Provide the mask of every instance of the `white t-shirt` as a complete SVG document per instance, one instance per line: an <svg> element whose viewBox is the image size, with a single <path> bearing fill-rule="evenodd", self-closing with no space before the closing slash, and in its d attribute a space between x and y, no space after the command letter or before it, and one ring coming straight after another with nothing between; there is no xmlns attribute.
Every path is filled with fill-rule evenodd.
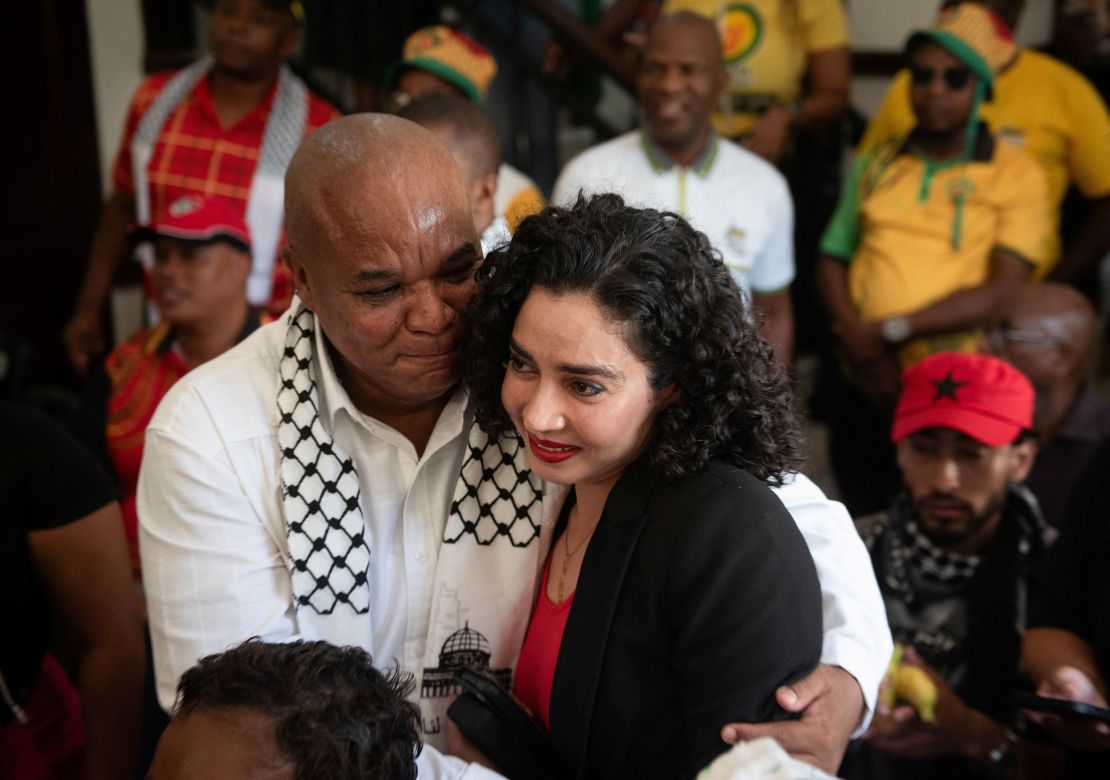
<svg viewBox="0 0 1110 780"><path fill-rule="evenodd" d="M169 710L179 676L202 657L254 636L270 641L321 639L339 643L358 642L384 667L395 662L419 678L426 653L436 568L453 490L465 452L470 417L464 395L458 391L446 405L422 456L403 435L357 410L337 378L317 327L315 369L319 384L321 421L352 460L362 481L361 502L374 561L369 573L370 609L366 616L342 612L299 620L293 605L286 526L283 513L277 405L278 371L287 325L283 318L261 328L232 350L187 374L166 394L147 430L138 494L141 554L160 704ZM822 662L843 667L858 680L870 712L892 648L883 605L864 546L843 506L828 500L811 481L801 475L776 492L806 538L822 583L824 633ZM481 777L488 771L443 755L444 734L425 734L425 748L420 757L421 777ZM527 615L537 583L521 582L518 597Z"/></svg>
<svg viewBox="0 0 1110 780"><path fill-rule="evenodd" d="M589 149L570 161L561 173L553 189L552 202L563 207L573 204L580 191L589 194L611 192L621 195L628 205L673 211L685 217L694 228L706 234L743 290L756 294L777 293L790 285L794 278L793 206L786 180L772 165L728 140L713 136L701 158L688 168L677 167L639 131L634 131Z"/></svg>

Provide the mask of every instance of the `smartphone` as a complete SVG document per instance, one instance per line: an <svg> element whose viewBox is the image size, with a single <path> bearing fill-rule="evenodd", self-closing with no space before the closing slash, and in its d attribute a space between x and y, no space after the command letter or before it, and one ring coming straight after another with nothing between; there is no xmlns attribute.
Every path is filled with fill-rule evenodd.
<svg viewBox="0 0 1110 780"><path fill-rule="evenodd" d="M1075 716L1095 719L1110 723L1110 709L1099 707L1083 702L1051 697L1040 696L1029 692L1019 691L1012 694L1011 701L1014 706L1023 709L1066 716Z"/></svg>

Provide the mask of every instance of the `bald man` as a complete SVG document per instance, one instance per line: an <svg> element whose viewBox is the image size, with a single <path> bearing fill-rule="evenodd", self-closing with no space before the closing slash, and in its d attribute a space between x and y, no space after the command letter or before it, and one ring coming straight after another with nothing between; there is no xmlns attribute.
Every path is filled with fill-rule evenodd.
<svg viewBox="0 0 1110 780"><path fill-rule="evenodd" d="M788 290L795 277L793 237L794 210L785 178L766 160L714 133L711 117L727 84L717 27L710 19L688 11L664 16L653 29L645 45L636 85L644 127L587 150L567 164L553 188L552 203L570 206L580 193L617 192L630 204L674 211L686 217L720 252L738 284L750 298L764 338L774 347L776 361L789 368L794 338L793 310Z"/></svg>
<svg viewBox="0 0 1110 780"><path fill-rule="evenodd" d="M200 657L256 635L268 641L306 638L362 646L382 665L395 661L418 678L425 748L420 757L421 777L479 777L487 771L445 755L445 708L457 688L451 679L460 666L477 666L506 684L510 680L564 490L532 477L517 440L490 441L474 426L457 379L456 355L480 250L460 172L447 150L428 131L397 117L358 114L329 124L301 147L287 170L288 264L300 295L288 314L175 384L148 427L139 496L142 553L160 701L169 709L178 677ZM776 728L785 746L827 767L835 767L849 734L869 708L891 648L881 602L863 549L845 512L800 475L779 493L811 547L823 585L825 633L823 663L813 674L779 694L784 706L805 716L787 724L727 726L731 730Z"/></svg>
<svg viewBox="0 0 1110 780"><path fill-rule="evenodd" d="M1097 327L1096 315L1087 299L1072 287L1056 283L1026 283L1006 298L995 322L988 332L988 344L991 351L1014 365L1030 379L1036 391L1035 428L1040 441L1037 457L1026 484L1038 498L1046 520L1058 528L1063 520L1065 504L1072 485L1094 454L1100 442L1110 436L1110 403L1088 384Z"/></svg>

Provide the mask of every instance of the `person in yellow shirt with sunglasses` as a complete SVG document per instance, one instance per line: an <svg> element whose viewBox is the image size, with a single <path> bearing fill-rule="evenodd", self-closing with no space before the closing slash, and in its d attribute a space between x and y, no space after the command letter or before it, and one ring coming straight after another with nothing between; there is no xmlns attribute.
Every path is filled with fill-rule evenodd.
<svg viewBox="0 0 1110 780"><path fill-rule="evenodd" d="M1004 61L1006 28L993 14L977 4L965 4L944 12L934 27L911 35L907 46L911 83L908 90L917 123L907 135L883 144L859 156L822 241L818 283L847 375L837 413L830 421L830 446L837 478L851 512L875 511L889 498L884 491L897 486L886 428L902 369L937 351L974 351L1000 299L1047 262L1048 230L1044 173L1029 154L997 140L979 120L978 107L991 91L994 74Z"/></svg>
<svg viewBox="0 0 1110 780"><path fill-rule="evenodd" d="M1016 46L1011 39L1002 55L1002 64L995 80L993 96L983 104L981 116L997 137L1029 152L1045 170L1048 185L1049 243L1047 263L1038 270L1038 278L1049 273L1059 281L1073 283L1081 279L1110 249L1110 113L1094 87L1073 68L1041 52ZM869 125L859 147L862 153L909 132L915 123L908 90L911 74L905 69L896 75L884 100ZM1087 200L1083 216L1069 236L1060 237L1060 208L1071 185ZM1026 0L985 0L981 5L994 11L1010 31L1017 23ZM948 0L947 5L954 5L960 0Z"/></svg>

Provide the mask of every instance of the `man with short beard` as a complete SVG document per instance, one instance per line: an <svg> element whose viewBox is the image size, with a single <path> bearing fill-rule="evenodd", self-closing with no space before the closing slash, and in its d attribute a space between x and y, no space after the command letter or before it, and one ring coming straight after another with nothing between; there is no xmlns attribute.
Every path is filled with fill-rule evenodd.
<svg viewBox="0 0 1110 780"><path fill-rule="evenodd" d="M906 370L892 432L905 487L888 512L857 519L857 526L870 551L894 638L906 647L907 662L924 670L938 688L934 722L928 722L910 707L901 704L892 712L880 712L850 760L848 777L961 777L1004 767L1016 740L1010 728L1010 693L1016 688L1027 571L1041 549L1045 524L1033 496L1022 485L1037 450L1032 438L1034 391L1028 379L1006 362L994 356L940 352Z"/></svg>

